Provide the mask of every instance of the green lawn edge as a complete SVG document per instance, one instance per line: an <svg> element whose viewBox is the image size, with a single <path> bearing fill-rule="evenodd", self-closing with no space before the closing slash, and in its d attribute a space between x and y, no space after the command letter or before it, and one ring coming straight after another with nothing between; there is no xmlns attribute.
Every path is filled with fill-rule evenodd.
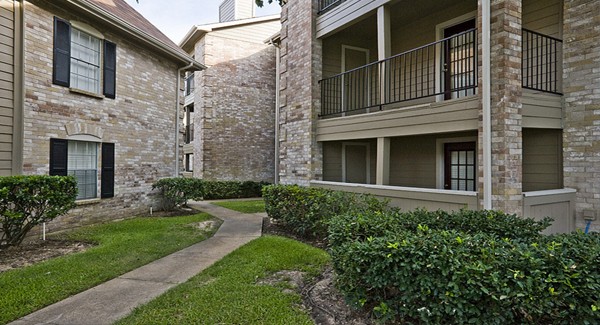
<svg viewBox="0 0 600 325"><path fill-rule="evenodd" d="M242 213L261 213L265 212L265 203L263 199L259 199L255 200L251 200L229 201L223 201L213 202L213 204L229 209Z"/></svg>

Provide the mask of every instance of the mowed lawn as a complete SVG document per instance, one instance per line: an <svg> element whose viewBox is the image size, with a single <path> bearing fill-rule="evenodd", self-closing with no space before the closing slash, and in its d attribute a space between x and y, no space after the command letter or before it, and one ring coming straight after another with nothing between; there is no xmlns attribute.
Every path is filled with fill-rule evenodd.
<svg viewBox="0 0 600 325"><path fill-rule="evenodd" d="M177 217L143 217L82 228L60 235L59 239L65 239L95 243L96 245L86 251L53 259L20 269L12 270L0 273L0 324L6 323L123 274L138 267L208 238L211 234L191 225L212 218L207 214L201 213L196 215Z"/></svg>
<svg viewBox="0 0 600 325"><path fill-rule="evenodd" d="M213 202L213 204L236 211L242 213L258 213L265 212L265 204L264 200L260 199L261 200L251 200L229 201L225 201Z"/></svg>
<svg viewBox="0 0 600 325"><path fill-rule="evenodd" d="M318 275L329 261L329 255L324 251L288 238L272 236L263 236L238 249L187 282L172 289L146 305L139 307L128 317L122 320L118 324L295 324L314 324L306 311L300 308L301 296L295 292L283 293L282 288L285 284L277 286L261 284L258 282L267 276L282 270L297 270L305 272L308 277Z"/></svg>

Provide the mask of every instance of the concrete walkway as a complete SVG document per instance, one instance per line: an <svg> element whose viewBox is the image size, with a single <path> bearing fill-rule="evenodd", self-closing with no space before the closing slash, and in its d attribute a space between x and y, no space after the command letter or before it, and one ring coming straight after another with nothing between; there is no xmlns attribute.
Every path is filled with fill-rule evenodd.
<svg viewBox="0 0 600 325"><path fill-rule="evenodd" d="M127 315L136 307L148 302L173 287L186 281L236 249L254 239L261 236L263 213L257 214L243 214L227 209L213 205L208 202L190 202L190 206L223 220L223 224L213 237L143 266L123 275L35 312L10 324L74 324L78 325L87 324L111 324Z"/></svg>

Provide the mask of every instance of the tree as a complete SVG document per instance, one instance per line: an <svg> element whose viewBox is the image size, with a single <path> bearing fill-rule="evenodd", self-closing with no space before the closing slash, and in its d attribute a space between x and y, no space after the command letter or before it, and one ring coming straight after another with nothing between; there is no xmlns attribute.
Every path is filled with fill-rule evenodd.
<svg viewBox="0 0 600 325"><path fill-rule="evenodd" d="M264 1L262 0L255 0L256 5L259 7L263 7L264 3ZM284 0L277 0L280 6L283 6L284 3L288 1ZM274 0L268 0L268 4L270 4L274 2Z"/></svg>

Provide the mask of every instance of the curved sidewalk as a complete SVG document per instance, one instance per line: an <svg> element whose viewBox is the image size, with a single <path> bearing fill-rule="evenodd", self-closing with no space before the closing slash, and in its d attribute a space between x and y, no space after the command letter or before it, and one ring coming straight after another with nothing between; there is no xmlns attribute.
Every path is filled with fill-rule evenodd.
<svg viewBox="0 0 600 325"><path fill-rule="evenodd" d="M261 236L262 230L262 219L265 214L244 214L231 210L213 205L208 202L192 202L187 205L223 220L223 223L213 237L162 258L104 283L30 314L10 324L20 325L25 324L50 324L63 325L72 324L76 325L87 324L111 324L127 315L136 307L148 302L173 287L184 282L213 264L231 252L252 240Z"/></svg>

